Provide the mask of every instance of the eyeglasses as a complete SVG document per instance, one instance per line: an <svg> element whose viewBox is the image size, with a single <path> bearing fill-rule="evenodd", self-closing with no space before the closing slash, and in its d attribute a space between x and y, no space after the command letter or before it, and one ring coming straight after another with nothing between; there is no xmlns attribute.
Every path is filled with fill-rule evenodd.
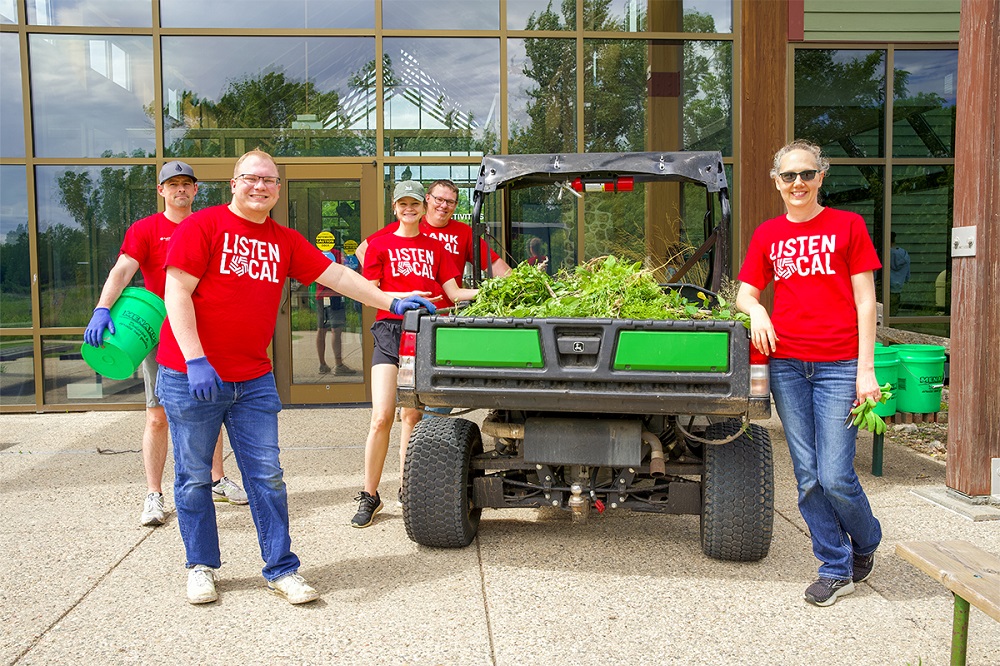
<svg viewBox="0 0 1000 666"><path fill-rule="evenodd" d="M281 179L277 177L265 177L254 174L241 174L235 177L237 179L243 180L246 184L252 187L256 186L258 183L263 182L265 186L272 187L277 186L280 182Z"/></svg>
<svg viewBox="0 0 1000 666"><path fill-rule="evenodd" d="M812 181L816 176L819 171L814 169L812 170L806 170L798 172L782 172L778 174L782 181L786 183L791 183L795 182L796 178L801 177L803 182L807 182Z"/></svg>
<svg viewBox="0 0 1000 666"><path fill-rule="evenodd" d="M442 204L446 205L450 207L456 206L457 200L453 199L449 199L438 197L432 194L428 195L438 204Z"/></svg>

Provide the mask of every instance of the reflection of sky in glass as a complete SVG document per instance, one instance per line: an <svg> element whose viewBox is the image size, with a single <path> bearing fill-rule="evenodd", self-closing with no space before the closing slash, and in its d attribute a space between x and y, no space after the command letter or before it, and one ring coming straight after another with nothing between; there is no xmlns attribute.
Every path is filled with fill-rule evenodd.
<svg viewBox="0 0 1000 666"><path fill-rule="evenodd" d="M227 2L215 0L165 0L161 4L161 26L166 27L214 28L299 28L316 29L339 28L374 28L374 0L240 0L236 2Z"/></svg>
<svg viewBox="0 0 1000 666"><path fill-rule="evenodd" d="M0 24L12 24L17 23L17 15L18 13L16 0L0 0Z"/></svg>
<svg viewBox="0 0 1000 666"><path fill-rule="evenodd" d="M28 221L26 169L21 165L1 165L0 170L0 242L6 242L7 235L21 226L26 226Z"/></svg>
<svg viewBox="0 0 1000 666"><path fill-rule="evenodd" d="M25 155L21 72L18 42L18 35L14 33L1 33L0 38L0 117L3 121L0 125L0 156L9 157L21 157Z"/></svg>
<svg viewBox="0 0 1000 666"><path fill-rule="evenodd" d="M956 102L956 94L958 50L936 50L916 51L896 50L894 55L895 69L909 72L906 91L908 96L915 96L922 93L936 95L944 99L946 106L954 106Z"/></svg>
<svg viewBox="0 0 1000 666"><path fill-rule="evenodd" d="M672 6L677 5L676 0L612 0L608 8L608 19L620 30L631 32L652 30L648 24L649 7L653 6L655 11L670 11ZM683 0L680 10L685 17L695 13L712 16L714 23L714 33L732 33L732 0ZM589 9L596 0L585 0L585 21L589 13ZM682 26L668 31L683 31Z"/></svg>
<svg viewBox="0 0 1000 666"><path fill-rule="evenodd" d="M565 25L566 17L561 14L561 2L557 0L507 0L507 29L512 30L522 30L527 29L527 22L533 13L536 17L544 12L551 1L553 11L560 19L558 29L569 30L575 30L575 25Z"/></svg>
<svg viewBox="0 0 1000 666"><path fill-rule="evenodd" d="M297 82L309 79L319 92L339 91L343 100L350 90L350 79L374 59L374 39L364 37L318 38L284 37L163 37L162 44L164 79L164 101L186 90L193 93L200 99L218 102L231 82L273 71L283 72L289 80Z"/></svg>
<svg viewBox="0 0 1000 666"><path fill-rule="evenodd" d="M484 127L497 128L499 115L499 40L487 38L384 38L383 44L384 51L391 60L396 79L400 84L399 96L408 91L419 91L423 100L436 100L443 98L444 110L460 117L472 117L479 137ZM428 123L434 123L424 113L421 127L416 109L395 96L387 102L385 121L386 129L428 129Z"/></svg>
<svg viewBox="0 0 1000 666"><path fill-rule="evenodd" d="M472 3L468 0L382 0L383 29L417 30L421 29L444 30L499 30L499 0L476 0Z"/></svg>
<svg viewBox="0 0 1000 666"><path fill-rule="evenodd" d="M36 154L46 157L100 157L106 152L121 155L153 155L155 151L153 120L145 111L153 104L152 37L96 35L88 36L35 34L29 36L30 67Z"/></svg>
<svg viewBox="0 0 1000 666"><path fill-rule="evenodd" d="M34 25L116 27L148 27L152 25L152 4L147 0L142 1L132 0L28 0L27 5L28 23Z"/></svg>

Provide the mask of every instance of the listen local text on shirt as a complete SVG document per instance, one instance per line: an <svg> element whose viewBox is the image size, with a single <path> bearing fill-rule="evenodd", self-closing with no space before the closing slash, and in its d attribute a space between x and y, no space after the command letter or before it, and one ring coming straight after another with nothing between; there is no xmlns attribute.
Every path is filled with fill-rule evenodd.
<svg viewBox="0 0 1000 666"><path fill-rule="evenodd" d="M769 257L773 263L776 279L786 279L795 274L804 277L815 275L832 275L836 273L831 264L831 259L836 247L836 234L820 234L809 236L800 236L779 241L771 245Z"/></svg>
<svg viewBox="0 0 1000 666"><path fill-rule="evenodd" d="M234 274L240 276L247 276L255 280L279 283L280 248L274 243L253 239L237 234L231 235L226 231L223 235L223 246L221 255L219 271L224 275Z"/></svg>
<svg viewBox="0 0 1000 666"><path fill-rule="evenodd" d="M434 266L436 262L435 252L424 248L398 248L396 249L388 249L389 264L393 277L408 276L413 275L434 280Z"/></svg>

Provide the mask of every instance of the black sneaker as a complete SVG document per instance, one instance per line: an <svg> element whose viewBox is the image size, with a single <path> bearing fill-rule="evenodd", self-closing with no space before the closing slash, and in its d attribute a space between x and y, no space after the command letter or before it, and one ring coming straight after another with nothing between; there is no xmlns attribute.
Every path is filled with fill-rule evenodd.
<svg viewBox="0 0 1000 666"><path fill-rule="evenodd" d="M860 583L868 579L873 571L875 560L875 554L874 552L866 556L862 556L855 554L853 558L853 574L852 578L854 583Z"/></svg>
<svg viewBox="0 0 1000 666"><path fill-rule="evenodd" d="M357 512L351 522L352 526L356 528L364 528L371 525L375 515L384 507L377 491L374 497L365 491L360 491L354 499L359 502L359 507Z"/></svg>
<svg viewBox="0 0 1000 666"><path fill-rule="evenodd" d="M829 606L836 602L837 598L854 592L854 585L852 580L844 580L820 577L805 590L804 599L811 604L822 607Z"/></svg>

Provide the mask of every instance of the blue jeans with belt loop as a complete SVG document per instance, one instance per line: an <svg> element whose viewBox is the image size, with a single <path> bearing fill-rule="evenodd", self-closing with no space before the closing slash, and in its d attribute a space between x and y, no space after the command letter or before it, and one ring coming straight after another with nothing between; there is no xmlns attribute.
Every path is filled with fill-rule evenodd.
<svg viewBox="0 0 1000 666"><path fill-rule="evenodd" d="M224 382L215 401L200 401L190 395L187 375L160 365L156 390L165 410L172 439L175 464L174 500L188 568L200 564L215 568L222 566L211 478L212 457L220 428L225 425L249 501L265 566L261 572L269 582L299 569L300 561L290 548L287 494L279 459L277 415L281 407L272 373L244 382Z"/></svg>
<svg viewBox="0 0 1000 666"><path fill-rule="evenodd" d="M868 499L862 488L854 467L857 427L844 428L844 421L856 398L857 361L807 362L801 360L775 358L770 361L771 386L777 411L784 428L798 486L798 506L811 534L814 554L820 561L819 576L847 580L853 578L853 556L867 556L878 548L882 535L880 523L874 516Z"/></svg>

